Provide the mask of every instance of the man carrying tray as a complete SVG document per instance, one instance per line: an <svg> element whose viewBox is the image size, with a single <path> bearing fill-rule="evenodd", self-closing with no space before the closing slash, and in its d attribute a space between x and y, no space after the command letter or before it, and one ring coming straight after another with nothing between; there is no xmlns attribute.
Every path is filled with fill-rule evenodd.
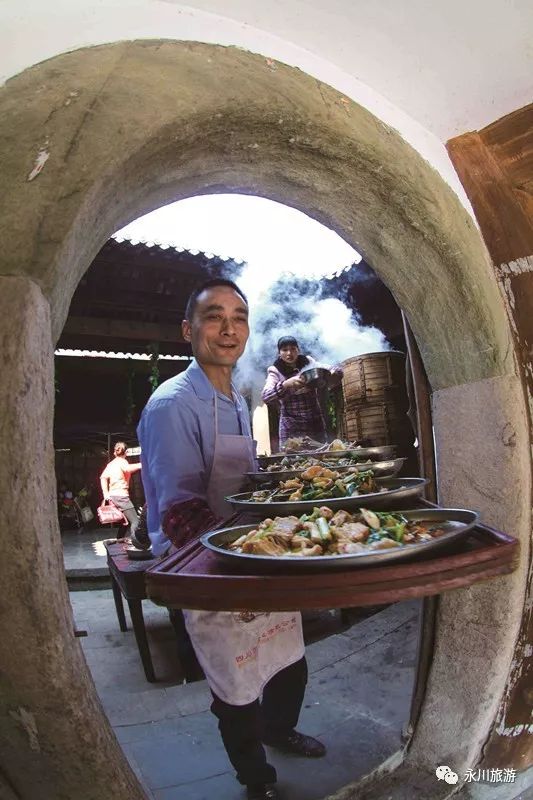
<svg viewBox="0 0 533 800"><path fill-rule="evenodd" d="M189 299L182 327L183 338L191 343L194 360L185 372L163 383L152 395L143 412L137 432L142 449L143 480L148 508L148 527L154 555L165 553L170 539L178 548L231 515L232 509L223 498L240 490L244 473L254 469L255 451L247 406L231 382L232 369L243 352L249 335L247 299L233 282L223 279L212 279L195 290ZM322 743L295 730L303 700L307 676L300 612L243 613L185 610L185 624L198 659L204 671L214 698L211 709L217 718L224 745L240 783L247 786L249 800L277 799L275 768L267 762L263 743L301 756L318 757L326 754Z"/></svg>

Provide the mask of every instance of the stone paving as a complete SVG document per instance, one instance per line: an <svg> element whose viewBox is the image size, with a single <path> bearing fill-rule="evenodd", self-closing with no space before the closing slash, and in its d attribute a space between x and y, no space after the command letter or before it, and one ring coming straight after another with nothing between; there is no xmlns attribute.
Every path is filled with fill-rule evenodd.
<svg viewBox="0 0 533 800"><path fill-rule="evenodd" d="M379 609L351 610L351 622L342 619L339 611L305 614L304 621L310 677L299 728L322 739L329 749L326 758L314 761L284 756L271 750L268 756L277 769L285 800L321 800L333 794L373 799L375 794L342 789L370 772L401 749L401 732L407 721L415 669L420 601L410 601ZM243 800L245 793L235 780L218 734L216 722L209 710L210 695L205 681L185 685L175 650L175 638L166 611L145 600L143 607L157 682L151 684L145 680L131 625L125 634L119 631L110 589L70 592L76 628L89 634L80 640L104 709L133 768L151 800ZM108 573L102 540L114 536L113 530L97 528L83 532L63 533L66 573L72 586L106 586ZM515 786L464 786L457 796L468 800L533 800L532 771L520 775ZM389 795L396 800L413 800L399 791L392 774ZM437 800L437 790L430 797Z"/></svg>
<svg viewBox="0 0 533 800"><path fill-rule="evenodd" d="M87 637L80 640L105 710L131 764L154 800L238 800L245 795L235 779L218 734L216 722L209 710L210 695L205 681L185 685L175 654L173 634L166 611L146 601L144 605L146 622L158 683L146 683L131 628L125 634L119 631L111 590L71 592L76 627L87 631ZM416 653L418 602L397 604L307 646L310 677L299 728L322 739L328 747L328 757L316 761L304 760L270 752L271 759L278 770L280 785L292 800L319 800L374 768L401 746L401 732L408 716ZM341 630L338 613L331 613L332 625Z"/></svg>

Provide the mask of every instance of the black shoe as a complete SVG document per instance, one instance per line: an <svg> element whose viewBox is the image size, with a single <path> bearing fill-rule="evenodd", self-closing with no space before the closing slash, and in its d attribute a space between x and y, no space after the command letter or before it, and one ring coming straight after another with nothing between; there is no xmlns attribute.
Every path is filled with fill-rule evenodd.
<svg viewBox="0 0 533 800"><path fill-rule="evenodd" d="M257 784L253 785L247 785L247 796L248 800L279 800L280 796L275 785L276 784Z"/></svg>
<svg viewBox="0 0 533 800"><path fill-rule="evenodd" d="M134 533L130 533L130 539L133 546L140 550L149 550L151 546L151 542L148 536L144 537L138 536Z"/></svg>
<svg viewBox="0 0 533 800"><path fill-rule="evenodd" d="M275 739L263 739L264 744L280 750L284 752L311 758L316 758L323 757L326 753L326 748L321 742L314 738L300 733L295 730L283 737Z"/></svg>

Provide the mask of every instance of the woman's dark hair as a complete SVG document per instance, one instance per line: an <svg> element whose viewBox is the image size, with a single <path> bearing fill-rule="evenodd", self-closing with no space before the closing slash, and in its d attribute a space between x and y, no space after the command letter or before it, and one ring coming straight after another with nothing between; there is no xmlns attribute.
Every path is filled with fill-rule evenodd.
<svg viewBox="0 0 533 800"><path fill-rule="evenodd" d="M122 456L126 453L127 446L125 442L117 442L114 446L113 453L115 457Z"/></svg>
<svg viewBox="0 0 533 800"><path fill-rule="evenodd" d="M292 336L284 336L279 338L277 345L278 352L284 347L290 346L294 346L299 347L297 340Z"/></svg>
<svg viewBox="0 0 533 800"><path fill-rule="evenodd" d="M195 311L198 300L198 298L203 291L219 286L229 287L235 291L244 301L248 306L248 302L246 297L242 290L231 280L222 278L214 278L204 282L194 289L188 300L185 311L185 319L191 321Z"/></svg>
<svg viewBox="0 0 533 800"><path fill-rule="evenodd" d="M308 357L300 353L293 365L287 364L280 356L274 361L274 365L283 376L287 378L296 374L305 366L310 363ZM279 339L277 344L278 354L282 347L292 346L299 347L297 340L292 336L284 336Z"/></svg>

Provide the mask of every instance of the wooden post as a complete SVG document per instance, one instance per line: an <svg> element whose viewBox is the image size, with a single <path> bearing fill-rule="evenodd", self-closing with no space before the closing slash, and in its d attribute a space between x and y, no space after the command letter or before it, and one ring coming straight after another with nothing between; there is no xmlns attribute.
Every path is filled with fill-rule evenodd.
<svg viewBox="0 0 533 800"><path fill-rule="evenodd" d="M437 502L438 495L431 405L431 389L415 338L403 310L402 317L410 367L413 381L413 386L416 409L416 422L420 473L421 477L428 478L430 482L426 490L426 498L432 502Z"/></svg>

